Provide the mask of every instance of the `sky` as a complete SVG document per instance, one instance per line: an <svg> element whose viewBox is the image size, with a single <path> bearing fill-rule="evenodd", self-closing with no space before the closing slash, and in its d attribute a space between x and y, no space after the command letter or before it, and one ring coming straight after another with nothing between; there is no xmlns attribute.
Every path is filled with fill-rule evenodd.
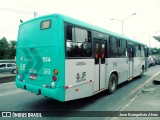
<svg viewBox="0 0 160 120"><path fill-rule="evenodd" d="M83 21L115 32L121 34L122 34L122 22L119 22L123 20L123 31L124 35L129 37L134 38L152 47L160 47L160 43L151 36L156 35L160 35L160 0L0 0L0 39L4 36L9 40L17 40L18 28L20 23L20 19L24 21L24 22L30 19L34 18L34 12L37 12L39 16L56 13L58 13L66 15ZM135 16L131 14L136 13ZM112 19L118 19L116 20L110 20ZM128 18L125 20L123 19Z"/></svg>

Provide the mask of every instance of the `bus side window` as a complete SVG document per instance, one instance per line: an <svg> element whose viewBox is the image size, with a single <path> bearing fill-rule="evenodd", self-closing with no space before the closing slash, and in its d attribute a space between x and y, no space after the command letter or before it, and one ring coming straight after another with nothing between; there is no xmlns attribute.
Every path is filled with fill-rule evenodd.
<svg viewBox="0 0 160 120"><path fill-rule="evenodd" d="M72 51L73 51L73 46L72 41L74 38L74 28L72 26L68 25L66 27L66 46L67 56L70 57L74 57L74 55Z"/></svg>
<svg viewBox="0 0 160 120"><path fill-rule="evenodd" d="M74 32L73 34L74 30L73 32L73 27L68 25L66 28L66 37L67 41L70 40L70 41L73 40L73 39L74 35L73 37Z"/></svg>
<svg viewBox="0 0 160 120"><path fill-rule="evenodd" d="M129 60L131 60L133 56L133 46L130 46L129 44L128 49L128 56Z"/></svg>
<svg viewBox="0 0 160 120"><path fill-rule="evenodd" d="M145 50L144 46L141 46L141 57L145 57Z"/></svg>
<svg viewBox="0 0 160 120"><path fill-rule="evenodd" d="M85 57L90 57L92 56L92 52L91 37L91 32L84 29L79 28L69 25L67 25L66 28L66 49L67 57L78 57L76 58L80 57L78 58Z"/></svg>
<svg viewBox="0 0 160 120"><path fill-rule="evenodd" d="M112 58L116 58L118 54L118 45L117 47L118 43L118 42L116 38L114 37L109 37L109 57Z"/></svg>
<svg viewBox="0 0 160 120"><path fill-rule="evenodd" d="M140 51L141 53L140 48L139 46L141 46L137 44L135 47L135 57L140 57Z"/></svg>

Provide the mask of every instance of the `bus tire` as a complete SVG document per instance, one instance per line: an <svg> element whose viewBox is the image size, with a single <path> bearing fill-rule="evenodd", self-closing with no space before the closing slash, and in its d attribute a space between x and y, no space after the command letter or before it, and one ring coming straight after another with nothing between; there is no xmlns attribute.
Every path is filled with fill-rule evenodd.
<svg viewBox="0 0 160 120"><path fill-rule="evenodd" d="M108 90L109 94L112 94L116 91L118 82L117 77L115 74L111 74L110 79L109 78Z"/></svg>

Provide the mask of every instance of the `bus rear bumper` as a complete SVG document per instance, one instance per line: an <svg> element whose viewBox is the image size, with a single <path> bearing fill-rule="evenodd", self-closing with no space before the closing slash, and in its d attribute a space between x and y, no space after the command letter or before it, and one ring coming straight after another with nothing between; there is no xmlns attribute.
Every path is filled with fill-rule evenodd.
<svg viewBox="0 0 160 120"><path fill-rule="evenodd" d="M41 87L39 86L33 85L26 83L16 80L16 86L19 88L29 91L38 95L41 95L51 98L64 102L65 100L64 95L65 97L64 90L65 90L64 87L54 88L55 89Z"/></svg>

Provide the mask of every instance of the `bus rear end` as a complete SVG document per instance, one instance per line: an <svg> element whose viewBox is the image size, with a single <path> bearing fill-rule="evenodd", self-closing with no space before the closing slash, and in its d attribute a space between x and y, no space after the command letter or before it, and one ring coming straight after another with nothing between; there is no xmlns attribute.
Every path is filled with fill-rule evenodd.
<svg viewBox="0 0 160 120"><path fill-rule="evenodd" d="M49 15L51 16L40 17L21 24L19 28L18 38L17 43L17 49L16 62L18 70L18 73L16 77L16 84L18 88L21 88L37 94L39 94L52 98L62 101L64 101L64 62L65 60L64 55L64 34L62 24L63 24L62 19L60 16L56 15Z"/></svg>

